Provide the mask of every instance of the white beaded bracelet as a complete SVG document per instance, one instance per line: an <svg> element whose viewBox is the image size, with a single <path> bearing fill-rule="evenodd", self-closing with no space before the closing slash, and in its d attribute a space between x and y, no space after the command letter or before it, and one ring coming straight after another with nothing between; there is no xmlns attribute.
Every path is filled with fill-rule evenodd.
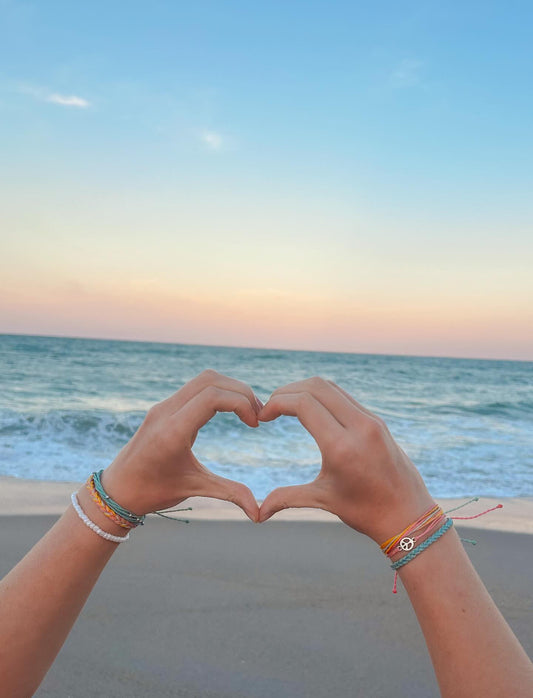
<svg viewBox="0 0 533 698"><path fill-rule="evenodd" d="M71 496L72 505L79 517L87 527L106 540L116 543L121 543L127 541L129 538L129 533L122 537L111 534L103 530L88 517L82 509L79 503L76 493L74 491Z"/></svg>

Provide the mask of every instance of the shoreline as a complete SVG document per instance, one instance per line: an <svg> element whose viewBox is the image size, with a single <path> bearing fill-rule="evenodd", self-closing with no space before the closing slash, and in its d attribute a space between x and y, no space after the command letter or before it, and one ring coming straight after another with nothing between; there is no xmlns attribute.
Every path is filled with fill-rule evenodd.
<svg viewBox="0 0 533 698"><path fill-rule="evenodd" d="M61 482L29 480L8 476L0 476L0 515L14 516L61 515L69 504L70 494L81 486L81 482ZM481 529L533 534L533 497L480 497L478 501L457 512L457 516L471 516L502 503L503 508L476 519L468 520L458 520L455 525ZM180 515L192 521L248 521L241 509L227 502L201 497L192 497L178 506L186 507L190 506L194 509ZM339 522L337 517L325 511L314 509L292 509L277 513L271 520L286 521ZM434 498L445 510L466 502L468 498L448 499Z"/></svg>

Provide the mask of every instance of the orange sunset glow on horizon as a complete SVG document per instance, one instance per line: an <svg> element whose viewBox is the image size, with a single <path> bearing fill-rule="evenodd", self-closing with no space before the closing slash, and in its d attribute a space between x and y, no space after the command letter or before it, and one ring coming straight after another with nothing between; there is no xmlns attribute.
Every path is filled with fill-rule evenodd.
<svg viewBox="0 0 533 698"><path fill-rule="evenodd" d="M533 326L523 321L530 311L525 298L523 305L515 304L512 312L503 304L494 301L489 307L474 296L450 296L415 298L416 291L388 295L384 289L380 295L361 291L360 297L339 295L332 289L321 294L291 292L273 288L225 289L207 288L194 290L162 288L155 283L130 284L124 289L115 285L39 285L29 280L22 288L2 294L4 300L0 306L0 320L3 332L17 334L34 334L197 344L351 352L532 360Z"/></svg>
<svg viewBox="0 0 533 698"><path fill-rule="evenodd" d="M478 15L473 13L471 34L458 32L453 52L440 8L426 8L406 23L404 9L390 6L394 17L385 34L382 15L347 4L348 21L318 6L301 18L283 5L254 6L247 19L220 12L207 17L197 8L168 5L169 23L184 41L174 41L158 10L136 9L154 19L153 35L147 40L139 23L117 9L113 34L101 35L101 23L86 25L76 4L48 24L46 7L35 6L29 14L10 2L5 8L4 77L0 77L0 178L0 332L332 351L533 360L533 203L531 183L533 92L523 89L530 79L528 34L518 55L515 34L503 65L501 50L478 30ZM317 50L316 37L324 32L325 50ZM292 32L281 31L285 14Z"/></svg>

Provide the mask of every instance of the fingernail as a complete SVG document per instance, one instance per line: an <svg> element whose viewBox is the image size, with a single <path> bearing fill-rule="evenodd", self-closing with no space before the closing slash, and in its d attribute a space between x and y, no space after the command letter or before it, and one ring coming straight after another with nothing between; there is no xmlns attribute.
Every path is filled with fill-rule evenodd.
<svg viewBox="0 0 533 698"><path fill-rule="evenodd" d="M262 402L260 401L258 397L254 395L259 412L264 406Z"/></svg>

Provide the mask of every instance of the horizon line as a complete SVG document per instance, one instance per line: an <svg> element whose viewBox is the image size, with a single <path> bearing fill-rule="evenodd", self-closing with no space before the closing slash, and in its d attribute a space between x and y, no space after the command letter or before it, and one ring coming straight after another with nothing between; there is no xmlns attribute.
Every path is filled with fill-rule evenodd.
<svg viewBox="0 0 533 698"><path fill-rule="evenodd" d="M533 359L517 359L486 357L473 357L427 354L410 354L374 352L341 351L329 350L268 347L256 347L244 345L204 344L159 340L148 340L105 337L63 335L51 334L16 333L0 331L0 336L63 339L135 343L172 345L177 346L218 348L229 349L245 349L255 351L270 351L283 352L340 354L364 356L376 356L408 358L427 358L472 361L499 361L529 363L533 363Z"/></svg>

